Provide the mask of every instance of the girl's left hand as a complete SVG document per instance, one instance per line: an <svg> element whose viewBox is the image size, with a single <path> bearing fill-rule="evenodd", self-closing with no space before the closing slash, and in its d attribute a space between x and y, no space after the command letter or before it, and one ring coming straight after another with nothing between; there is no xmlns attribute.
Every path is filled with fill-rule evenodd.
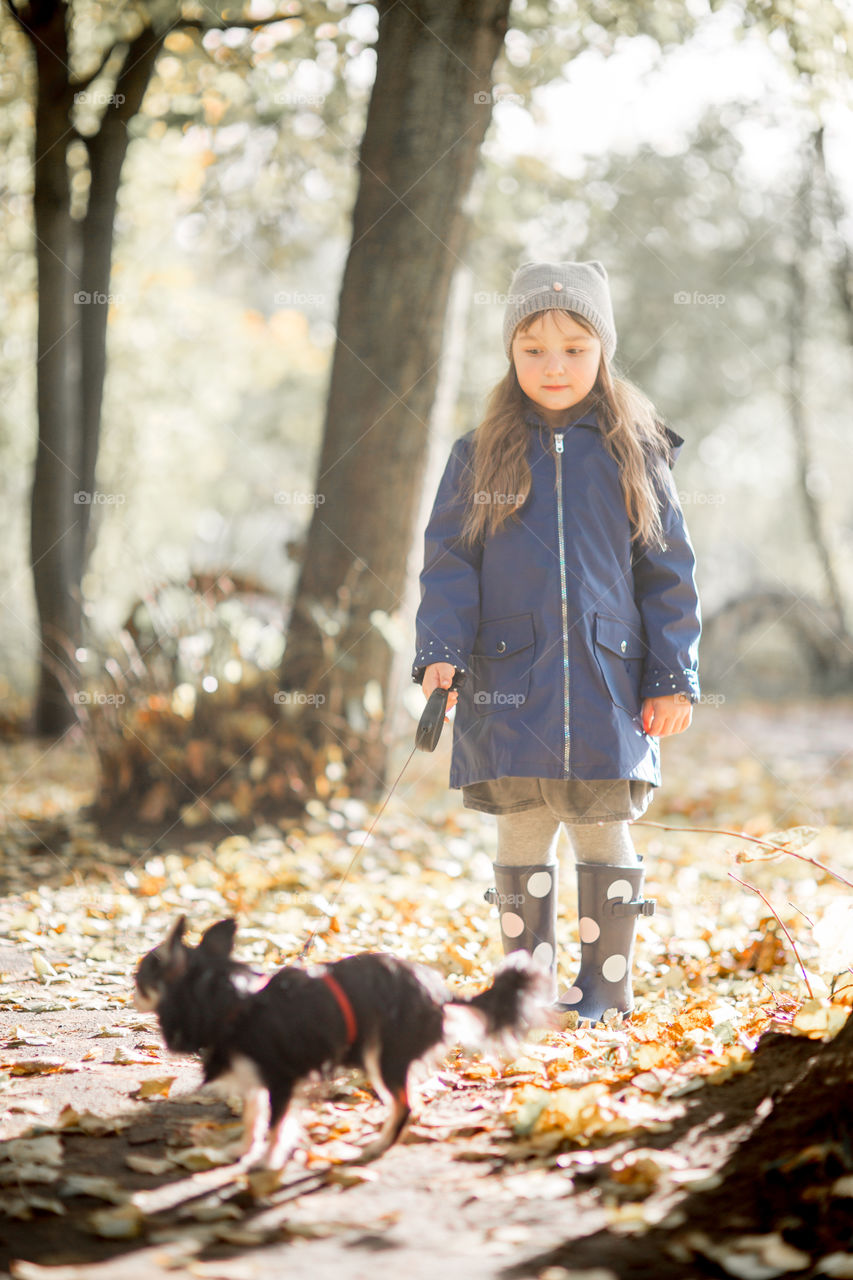
<svg viewBox="0 0 853 1280"><path fill-rule="evenodd" d="M688 696L682 692L676 694L644 699L641 711L643 731L659 737L683 732L690 725L692 718L692 704Z"/></svg>

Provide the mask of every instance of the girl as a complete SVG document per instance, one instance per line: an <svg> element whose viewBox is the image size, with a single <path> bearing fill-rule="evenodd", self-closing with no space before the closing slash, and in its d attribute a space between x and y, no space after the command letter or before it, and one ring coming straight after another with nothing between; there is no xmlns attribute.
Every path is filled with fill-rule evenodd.
<svg viewBox="0 0 853 1280"><path fill-rule="evenodd" d="M684 440L660 421L645 394L611 370L616 337L606 269L599 261L525 264L513 275L502 327L509 369L491 393L483 423L454 443L427 528L413 676L428 697L437 686L452 688L447 706L456 705L449 786L462 789L464 806L497 815L496 887L485 896L498 904L504 951L527 950L548 969L556 998L557 842L562 823L567 824L577 864L581 965L575 981L556 1001L556 1008L598 1022L607 1009L629 1014L633 1005L630 972L637 915L653 913L655 902L642 898L643 871L627 825L645 811L660 780L659 737L687 729L699 694L697 655L701 624L692 548L670 472Z"/></svg>

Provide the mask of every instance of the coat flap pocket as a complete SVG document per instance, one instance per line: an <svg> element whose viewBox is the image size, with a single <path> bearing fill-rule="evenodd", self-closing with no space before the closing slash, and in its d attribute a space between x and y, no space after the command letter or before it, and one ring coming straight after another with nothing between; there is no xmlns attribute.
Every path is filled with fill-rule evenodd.
<svg viewBox="0 0 853 1280"><path fill-rule="evenodd" d="M645 656L645 646L639 632L639 624L627 623L613 617L596 613L595 622L595 639L598 644L624 658L641 658Z"/></svg>
<svg viewBox="0 0 853 1280"><path fill-rule="evenodd" d="M526 613L506 618L482 622L474 646L473 653L487 658L501 658L508 657L534 644L534 632L532 614Z"/></svg>

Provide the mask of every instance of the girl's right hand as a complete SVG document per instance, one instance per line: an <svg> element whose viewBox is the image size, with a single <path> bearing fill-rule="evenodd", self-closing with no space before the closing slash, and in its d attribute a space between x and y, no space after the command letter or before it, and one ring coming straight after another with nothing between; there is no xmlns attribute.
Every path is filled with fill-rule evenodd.
<svg viewBox="0 0 853 1280"><path fill-rule="evenodd" d="M422 687L425 698L429 698L436 688L449 688L457 669L452 664L446 663L434 663L426 668L422 683ZM457 690L449 692L447 703L447 710L456 704L458 696Z"/></svg>

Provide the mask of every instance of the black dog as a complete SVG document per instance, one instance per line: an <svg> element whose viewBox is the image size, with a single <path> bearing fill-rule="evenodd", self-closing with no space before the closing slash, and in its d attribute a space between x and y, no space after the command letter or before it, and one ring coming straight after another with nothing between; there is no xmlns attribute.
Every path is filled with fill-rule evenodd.
<svg viewBox="0 0 853 1280"><path fill-rule="evenodd" d="M313 1072L334 1065L362 1067L391 1112L377 1139L362 1151L360 1163L378 1157L399 1138L411 1112L406 1083L411 1065L436 1047L463 1039L471 1044L502 1032L517 1033L538 1019L543 993L543 973L523 951L506 956L490 988L471 998L453 997L435 971L382 953L365 953L308 969L285 967L268 979L231 957L237 922L229 918L209 927L195 949L182 942L186 921L182 915L164 942L141 960L136 976L136 1008L156 1011L166 1044L173 1051L201 1053L206 1083L231 1077L244 1095L244 1162L251 1163L259 1157L269 1128L264 1164L281 1169L291 1153L296 1139L287 1114L296 1085Z"/></svg>

